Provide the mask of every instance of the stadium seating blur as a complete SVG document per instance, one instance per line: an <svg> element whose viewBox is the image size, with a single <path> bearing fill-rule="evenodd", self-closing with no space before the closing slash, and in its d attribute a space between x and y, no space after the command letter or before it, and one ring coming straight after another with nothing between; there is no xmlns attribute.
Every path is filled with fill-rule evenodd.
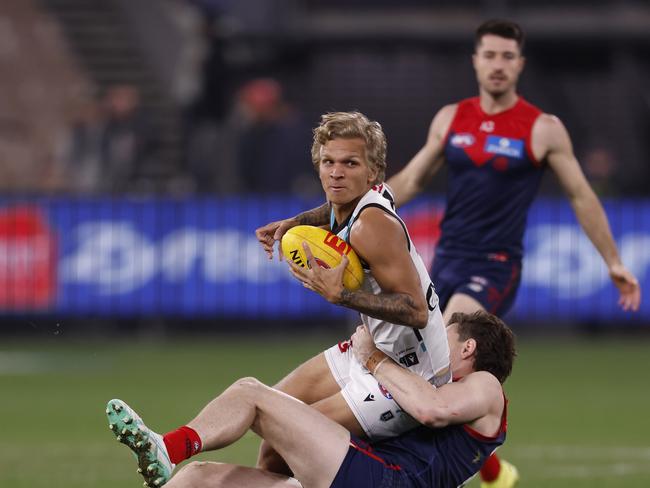
<svg viewBox="0 0 650 488"><path fill-rule="evenodd" d="M79 99L91 89L92 82L69 50L59 24L33 0L6 0L0 6L0 33L2 37L0 61L0 104L2 111L0 118L0 186L4 192L32 191L38 189L46 190L60 183L53 179L58 137L65 129L67 122Z"/></svg>
<svg viewBox="0 0 650 488"><path fill-rule="evenodd" d="M529 64L521 86L529 98L561 115L574 137L579 157L590 152L607 133L606 149L617 155L614 162L625 161L626 172L614 169L612 180L620 193L645 193L648 170L641 157L649 151L646 132L649 125L646 105L636 103L639 98L647 100L647 28L648 9L644 2L628 1L509 2L489 0L377 2L351 1L260 2L184 1L60 0L8 0L2 5L4 22L3 99L2 148L17 153L4 168L3 186L16 190L43 187L75 190L61 167L62 134L84 98L99 97L112 85L130 85L138 89L156 150L133 168L131 184L120 187L125 191L192 191L192 165L187 164L189 144L198 119L208 119L221 123L234 108L234 96L239 86L256 76L275 76L283 85L286 98L304 112L307 120L314 120L325 107L356 107L383 121L391 141L391 173L405 163L421 141L432 111L448 100L472 94L475 86L468 68L472 27L487 14L516 16L529 30ZM15 141L25 139L39 143L23 145ZM553 185L545 185L545 191L555 191ZM442 182L433 187L442 191Z"/></svg>

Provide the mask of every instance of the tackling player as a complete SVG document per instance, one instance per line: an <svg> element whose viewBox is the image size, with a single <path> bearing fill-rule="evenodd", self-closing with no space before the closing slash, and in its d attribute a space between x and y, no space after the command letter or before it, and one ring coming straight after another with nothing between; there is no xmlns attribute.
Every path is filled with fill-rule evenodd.
<svg viewBox="0 0 650 488"><path fill-rule="evenodd" d="M451 363L456 375L455 382L437 388L393 360L376 347L366 326L360 326L353 336L355 355L360 364L364 364L374 381L383 384L401 406L422 425L398 437L378 442L367 443L309 406L252 378L241 379L212 401L185 427L196 434L196 452L223 448L239 439L250 429L265 439L287 462L296 479L262 470L218 463L190 463L169 481L174 465L170 459L169 434L163 437L147 428L138 415L121 400L111 400L106 410L112 430L118 434L118 440L130 447L137 456L139 469L145 478L145 486L161 486L207 488L215 487L320 488L332 487L379 488L383 487L426 488L430 487L453 488L460 486L477 472L484 459L506 440L506 402L501 385L510 374L515 353L513 333L497 318L482 311L472 315L456 314L447 330ZM171 445L171 449L185 448Z"/></svg>
<svg viewBox="0 0 650 488"><path fill-rule="evenodd" d="M389 180L398 206L408 202L423 189L445 162L449 170L446 211L431 273L446 320L454 313L486 310L501 316L509 310L514 301L521 278L522 242L528 211L537 192L544 170L548 167L554 172L567 195L579 222L607 265L611 279L620 291L619 303L624 310L637 310L641 301L638 280L623 265L611 233L606 215L597 197L589 185L574 155L570 138L563 124L557 117L544 113L517 94L517 81L524 67L524 34L520 26L510 21L492 20L481 24L476 31L473 64L479 87L479 96L445 106L434 116L425 145L403 169ZM489 460L481 472L485 487L511 487L516 483L518 475L512 465L502 463L496 457Z"/></svg>

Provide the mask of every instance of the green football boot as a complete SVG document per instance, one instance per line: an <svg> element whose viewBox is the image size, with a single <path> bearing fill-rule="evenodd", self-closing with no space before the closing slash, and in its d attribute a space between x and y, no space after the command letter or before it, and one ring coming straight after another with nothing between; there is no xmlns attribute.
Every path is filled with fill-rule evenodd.
<svg viewBox="0 0 650 488"><path fill-rule="evenodd" d="M149 429L143 422L139 415L124 402L118 399L108 401L106 412L108 418L110 430L114 433L118 441L128 446L136 456L139 468L137 472L145 478L144 486L153 488L162 486L169 481L175 466L171 461L161 435Z"/></svg>

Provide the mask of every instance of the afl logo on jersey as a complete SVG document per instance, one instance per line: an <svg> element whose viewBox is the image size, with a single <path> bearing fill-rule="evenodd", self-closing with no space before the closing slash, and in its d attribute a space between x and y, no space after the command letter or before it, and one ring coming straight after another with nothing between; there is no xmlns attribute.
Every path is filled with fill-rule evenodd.
<svg viewBox="0 0 650 488"><path fill-rule="evenodd" d="M451 145L455 147L462 148L470 147L475 143L475 139L473 135L468 133L462 133L453 135L450 141Z"/></svg>

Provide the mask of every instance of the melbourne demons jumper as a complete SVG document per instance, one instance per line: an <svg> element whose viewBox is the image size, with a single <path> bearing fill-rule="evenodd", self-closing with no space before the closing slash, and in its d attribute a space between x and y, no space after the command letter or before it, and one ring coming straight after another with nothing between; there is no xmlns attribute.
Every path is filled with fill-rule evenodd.
<svg viewBox="0 0 650 488"><path fill-rule="evenodd" d="M364 210L371 207L381 209L395 218L403 227L410 256L419 275L423 293L427 299L429 311L428 323L424 329L418 329L391 323L362 314L360 319L367 325L377 347L394 360L437 386L451 381L451 372L449 366L449 351L445 328L435 292L425 265L414 247L404 223L395 213L393 197L387 185L383 184L374 187L363 196L348 219L340 224L335 221L333 211L331 217L331 231L348 243L351 228ZM333 376L341 387L341 393L370 439L392 437L419 425L394 402L391 396L356 359L350 348L351 344L347 340L325 351L325 356ZM381 294L381 288L363 262L365 275L362 290L374 294Z"/></svg>
<svg viewBox="0 0 650 488"><path fill-rule="evenodd" d="M449 169L447 201L445 215L441 224L441 233L432 270L432 277L440 294L441 307L444 309L451 295L458 293L468 294L480 302L486 310L497 315L503 315L513 302L520 279L522 244L528 211L540 185L544 167L532 154L531 137L533 125L542 111L520 97L512 108L490 116L481 109L479 97L459 101L455 116L444 139L444 157Z"/></svg>
<svg viewBox="0 0 650 488"><path fill-rule="evenodd" d="M378 442L367 443L352 436L348 452L331 486L333 488L353 487L357 488L390 487L413 488L456 488L462 486L477 473L487 458L505 442L507 426L507 401L504 396L504 408L499 429L493 436L484 436L467 425L457 424L437 429L420 426L398 437Z"/></svg>

